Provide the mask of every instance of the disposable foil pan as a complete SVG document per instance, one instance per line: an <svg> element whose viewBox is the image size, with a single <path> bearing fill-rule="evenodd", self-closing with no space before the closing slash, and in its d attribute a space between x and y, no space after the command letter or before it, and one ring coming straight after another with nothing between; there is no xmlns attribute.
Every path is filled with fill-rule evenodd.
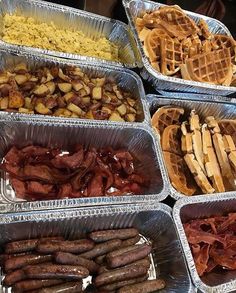
<svg viewBox="0 0 236 293"><path fill-rule="evenodd" d="M49 147L54 147L66 150L70 149L74 146L80 144L86 147L90 147L101 148L110 146L116 149L122 148L130 151L137 160L135 169L148 180L148 185L144 190L143 195L133 195L101 197L96 197L71 199L25 202L16 198L9 182L8 176L4 173L1 174L0 193L2 197L2 201L0 207L0 212L20 211L24 211L89 205L91 206L109 204L146 202L153 201L161 201L168 195L166 185L167 179L164 170L163 163L159 156L159 146L156 140L152 129L147 126L133 127L104 124L90 123L78 123L77 125L53 124L41 122L35 123L28 121L16 121L8 119L10 121L0 120L0 161L12 144L21 147L31 144Z"/></svg>
<svg viewBox="0 0 236 293"><path fill-rule="evenodd" d="M180 242L177 235L171 214L171 209L167 206L161 203L146 205L141 204L133 205L119 205L111 207L105 206L94 208L89 207L83 208L63 209L50 211L32 212L23 215L19 213L6 214L0 216L0 249L2 250L5 243L11 241L41 237L58 236L62 236L69 240L77 239L84 236L91 231L106 229L110 229L134 227L138 229L144 238L152 243L153 250L152 257L152 264L149 273L149 278L163 278L166 283L166 287L161 292L165 293L170 292L180 293L184 292L188 293L195 292L186 265ZM7 289L4 293L11 293Z"/></svg>
<svg viewBox="0 0 236 293"><path fill-rule="evenodd" d="M147 95L147 99L149 104L150 118L155 112L158 108L167 105L173 105L181 107L185 109L185 115L190 113L191 110L195 109L197 114L200 116L200 120L204 120L205 117L209 116L213 116L217 119L236 119L236 104L228 102L224 102L216 101L207 98L209 96L199 95L195 98L190 99L182 97L181 99L172 97L168 97L153 95ZM170 181L166 166L165 169L169 182L170 194L173 198L177 200L183 197L186 197L186 195L182 194L175 189L172 185ZM227 197L231 195L236 193L232 191L232 192L219 193L215 193L215 195L219 195ZM160 145L160 137L156 132L156 139ZM203 196L208 198L208 196L212 197L212 194L206 194ZM160 155L162 157L162 151ZM199 195L193 196L195 197Z"/></svg>
<svg viewBox="0 0 236 293"><path fill-rule="evenodd" d="M23 52L19 50L3 48L0 51L0 70L11 70L18 64L22 62L26 63L31 70L42 66L57 65L61 66L72 65L80 67L88 76L99 77L105 77L109 80L116 83L123 89L132 92L133 96L138 100L138 106L139 110L137 113L137 121L143 123L147 122L148 109L142 82L139 76L131 70L115 66L110 66L99 62L72 60L64 60L56 57L37 54L36 53L32 54ZM47 115L15 113L11 113L3 111L0 111L0 119L10 115L11 116L18 120L24 119L28 119L32 121L47 121L51 122L62 121L60 122L75 124L79 121L87 122L89 119L81 119L60 117L60 118ZM108 121L112 124L119 123L130 123L128 122L116 122ZM96 122L102 123L101 119Z"/></svg>
<svg viewBox="0 0 236 293"><path fill-rule="evenodd" d="M107 60L104 60L93 57L89 57L76 54L64 53L62 52L23 46L14 45L1 40L0 45L6 45L10 48L20 48L26 52L30 52L51 55L63 58L85 60L89 60L97 62L98 60L105 65L111 63L121 66L136 67L136 58L135 54L137 51L133 37L127 25L119 21L84 11L75 9L69 7L37 0L1 0L0 5L0 35L2 40L3 28L3 22L2 18L4 14L8 13L12 14L17 13L23 16L32 17L41 22L49 23L53 20L56 26L65 29L81 30L86 36L96 40L102 37L106 37L110 41L118 45L119 51L119 57L123 62L115 62Z"/></svg>
<svg viewBox="0 0 236 293"><path fill-rule="evenodd" d="M230 212L236 212L236 200L235 195L228 195L227 197L221 196L217 196L213 195L207 198L204 196L198 197L187 197L183 198L176 203L173 210L173 216L174 220L181 242L193 282L194 282L195 286L203 292L215 293L236 292L236 270L221 272L222 273L213 272L206 275L200 278L197 272L191 251L187 239L186 235L184 231L183 224L193 219L202 218L207 218L213 216L224 215Z"/></svg>
<svg viewBox="0 0 236 293"><path fill-rule="evenodd" d="M236 87L230 87L217 85L213 85L206 83L192 81L171 77L166 76L154 70L144 52L142 44L138 36L135 26L135 21L136 17L141 16L148 11L152 11L164 5L162 4L146 0L123 0L123 4L129 21L130 26L135 38L137 45L138 49L140 53L143 65L141 72L142 77L152 83L157 91L162 90L178 91L187 92L192 92L210 94L215 94L221 96L233 94L235 97L236 93ZM204 19L207 23L211 32L215 34L223 34L231 36L229 31L222 23L215 19L191 12L185 11L193 20L197 22L201 19Z"/></svg>

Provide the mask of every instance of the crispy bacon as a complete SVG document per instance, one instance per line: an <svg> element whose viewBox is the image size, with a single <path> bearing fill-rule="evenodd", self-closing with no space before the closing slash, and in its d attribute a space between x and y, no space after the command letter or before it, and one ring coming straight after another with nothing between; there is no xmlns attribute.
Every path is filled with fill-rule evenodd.
<svg viewBox="0 0 236 293"><path fill-rule="evenodd" d="M195 263L199 276L203 276L204 274L209 273L213 271L218 267L225 269L232 270L236 270L236 213L230 213L226 216L219 216L213 217L206 219L198 219L192 220L184 224L184 227L187 238L190 245L193 256Z"/></svg>
<svg viewBox="0 0 236 293"><path fill-rule="evenodd" d="M51 149L44 147L29 145L19 150L14 146L9 150L0 166L1 169L8 172L12 186L17 196L24 199L33 200L59 198L88 197L101 196L117 196L125 194L142 194L142 186L145 186L145 181L141 175L135 172L134 163L134 159L128 151L122 150L114 150L110 147L104 149L98 150L94 148L86 149L79 145L74 148L74 151L64 152L58 149Z"/></svg>

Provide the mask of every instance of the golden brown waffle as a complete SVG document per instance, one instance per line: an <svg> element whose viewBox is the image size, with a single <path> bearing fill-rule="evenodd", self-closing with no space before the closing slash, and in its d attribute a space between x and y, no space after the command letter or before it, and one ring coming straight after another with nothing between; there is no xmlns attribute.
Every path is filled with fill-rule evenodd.
<svg viewBox="0 0 236 293"><path fill-rule="evenodd" d="M156 111L152 117L152 126L156 128L159 133L162 134L165 128L170 125L175 124L179 125L180 123L180 118L184 113L184 109L180 107L174 106L163 106Z"/></svg>
<svg viewBox="0 0 236 293"><path fill-rule="evenodd" d="M184 159L189 169L193 175L195 180L197 184L201 189L204 193L212 193L215 191L213 187L211 185L209 181L203 172L199 164L194 155L195 154L186 154L184 157Z"/></svg>
<svg viewBox="0 0 236 293"><path fill-rule="evenodd" d="M236 64L236 44L235 40L231 37L226 35L218 34L216 35L214 35L213 41L218 47L222 49L225 48L229 48L231 56L231 61L232 59L233 64Z"/></svg>
<svg viewBox="0 0 236 293"><path fill-rule="evenodd" d="M183 78L200 82L205 82L215 84L230 85L232 78L232 69L230 53L229 49L223 49L217 50L213 52L203 53L194 56L194 57L187 59L185 64L181 65L181 71Z"/></svg>
<svg viewBox="0 0 236 293"><path fill-rule="evenodd" d="M171 125L169 126L168 126L164 129L161 140L162 150L165 151L171 152L181 156L182 155L180 139L181 135L180 126L178 125Z"/></svg>
<svg viewBox="0 0 236 293"><path fill-rule="evenodd" d="M215 119L214 116L208 116L205 118L205 122L206 122L208 127L212 133L220 133L221 131L221 130L218 123Z"/></svg>
<svg viewBox="0 0 236 293"><path fill-rule="evenodd" d="M163 153L166 165L171 182L174 188L178 191L186 195L192 195L197 191L197 187L194 181L192 180L191 175L182 157L172 153L163 151Z"/></svg>
<svg viewBox="0 0 236 293"><path fill-rule="evenodd" d="M222 176L221 174L220 167L218 163L217 159L213 146L210 132L208 129L206 124L205 123L202 127L202 136L203 150L205 167L207 174L208 178L211 180L213 187L214 188L216 192L225 192L225 189Z"/></svg>
<svg viewBox="0 0 236 293"><path fill-rule="evenodd" d="M175 5L176 6L164 6L160 7L159 11L159 15L160 23L173 37L176 37L181 40L187 37L197 33L199 30L197 26L193 20L189 17L186 14L181 8Z"/></svg>
<svg viewBox="0 0 236 293"><path fill-rule="evenodd" d="M208 25L205 20L201 19L198 24L198 28L199 26L201 36L203 36L206 40L210 40L213 36L211 32L210 33Z"/></svg>
<svg viewBox="0 0 236 293"><path fill-rule="evenodd" d="M236 120L224 119L222 121L221 119L218 123L222 133L223 134L231 135L233 140L236 146Z"/></svg>
<svg viewBox="0 0 236 293"><path fill-rule="evenodd" d="M172 75L174 74L180 70L180 66L183 62L183 54L182 45L177 39L161 38L160 49L161 47L161 56L160 63L161 73L165 75Z"/></svg>
<svg viewBox="0 0 236 293"><path fill-rule="evenodd" d="M187 128L187 122L183 122L181 125L182 136L181 139L181 149L184 154L189 153L193 153L192 137L192 133L189 132Z"/></svg>
<svg viewBox="0 0 236 293"><path fill-rule="evenodd" d="M159 61L161 57L160 46L160 39L163 38L170 38L166 31L161 28L155 28L148 33L144 41L144 46L146 54L149 57L150 61L150 62Z"/></svg>

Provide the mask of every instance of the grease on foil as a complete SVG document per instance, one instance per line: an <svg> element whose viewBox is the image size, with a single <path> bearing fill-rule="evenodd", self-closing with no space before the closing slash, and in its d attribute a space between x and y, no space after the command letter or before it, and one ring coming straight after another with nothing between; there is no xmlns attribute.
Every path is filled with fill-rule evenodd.
<svg viewBox="0 0 236 293"><path fill-rule="evenodd" d="M71 53L75 53L91 57L97 57L103 59L115 61L119 61L118 52L118 46L108 40L104 37L94 40L86 36L82 31L71 29L62 29L56 26L52 20L50 23L37 22L35 18L16 15L5 14L3 18L4 29L3 30L3 41L18 45L22 45L62 52Z"/></svg>

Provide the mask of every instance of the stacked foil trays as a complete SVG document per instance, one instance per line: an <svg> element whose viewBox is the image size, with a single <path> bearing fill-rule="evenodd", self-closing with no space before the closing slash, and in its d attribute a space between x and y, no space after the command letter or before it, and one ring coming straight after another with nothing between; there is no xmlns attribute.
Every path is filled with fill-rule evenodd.
<svg viewBox="0 0 236 293"><path fill-rule="evenodd" d="M141 170L149 170L150 184L143 195L70 199L28 202L18 201L9 183L7 175L2 172L0 190L0 251L7 241L46 236L62 235L69 239L74 239L94 230L116 228L137 227L145 238L152 241L154 250L151 270L149 278L161 277L166 280L167 286L162 292L197 292L191 282L185 260L186 257L195 286L204 292L227 292L236 288L235 282L229 282L230 278L234 278L234 274L228 274L223 280L226 284L217 284L218 280L202 282L197 275L191 254L182 226L187 216L182 217L181 202L188 207L183 211L188 214L191 200L204 206L205 202L219 202L219 208L226 197L234 196L230 193L214 195L210 201L208 196L196 196L191 199L178 193L171 185L163 159L159 139L150 126L150 114L160 106L171 104L178 105L188 109L194 108L202 115L214 115L218 118L236 118L236 110L229 97L223 99L214 95L229 95L236 92L236 88L217 86L165 77L154 71L145 56L134 26L133 18L146 10L151 10L162 5L154 2L137 0L123 1L134 37L127 26L121 22L74 9L35 0L11 0L13 1L1 0L0 5L2 14L17 11L26 16L32 16L46 22L52 19L66 27L78 28L93 38L104 36L119 45L122 63L107 61L94 58L8 44L1 41L0 69L9 69L19 62L26 62L31 67L49 64L63 65L68 64L81 67L88 74L103 75L114 80L125 89L131 90L139 101L141 112L136 123L125 123L79 119L59 118L47 116L0 112L0 157L2 158L8 148L15 143L20 146L27 142L48 146L66 148L71 144L79 143L89 146L102 147L108 145L119 148L125 148L134 153L141 163L138 167ZM143 65L141 75L154 84L156 90L174 90L198 93L193 97L179 94L171 97L149 95L147 104L141 79L133 72L122 67L123 65L130 68ZM213 19L204 17L213 32L218 33L230 34L224 25ZM169 194L176 200L183 198L175 207L173 215L170 208L158 202L164 200ZM198 205L192 217L206 216L208 212L199 214ZM193 13L187 13L197 21L200 16ZM199 93L212 94L203 97ZM11 291L0 288L6 293ZM0 32L2 32L2 23L0 23ZM214 208L210 213L218 212ZM200 102L203 98L209 101ZM218 99L226 102L217 102ZM67 137L63 135L66 131Z"/></svg>
<svg viewBox="0 0 236 293"><path fill-rule="evenodd" d="M236 97L236 87L229 87L225 86L213 85L206 83L197 82L166 76L154 70L144 52L143 46L140 40L137 32L135 26L135 21L136 17L141 16L146 12L155 10L164 5L162 4L146 0L123 0L123 5L126 11L130 26L136 41L139 52L140 57L142 61L140 67L142 67L141 74L143 78L152 83L152 84L157 91L163 90L201 93L206 94L224 96L232 94ZM201 19L204 19L207 23L211 32L217 34L222 34L231 36L229 30L220 22L215 19L191 12L185 11L187 15L197 22Z"/></svg>

